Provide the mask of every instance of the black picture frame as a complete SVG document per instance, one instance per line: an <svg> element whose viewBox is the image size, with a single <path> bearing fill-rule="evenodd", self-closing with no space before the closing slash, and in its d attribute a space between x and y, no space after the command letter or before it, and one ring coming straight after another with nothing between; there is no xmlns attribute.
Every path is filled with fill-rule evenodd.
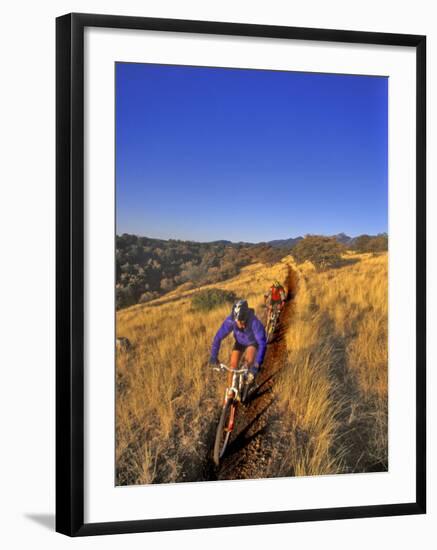
<svg viewBox="0 0 437 550"><path fill-rule="evenodd" d="M426 72L426 36L231 23L88 14L68 14L56 19L56 206L57 210L56 265L57 284L56 299L56 531L71 536L77 536L281 523L290 522L421 514L426 512L426 380L425 375L426 353ZM84 199L84 27L167 31L241 36L401 46L415 49L417 65L416 84L416 261L416 439L416 501L406 503L335 508L157 519L84 524Z"/></svg>

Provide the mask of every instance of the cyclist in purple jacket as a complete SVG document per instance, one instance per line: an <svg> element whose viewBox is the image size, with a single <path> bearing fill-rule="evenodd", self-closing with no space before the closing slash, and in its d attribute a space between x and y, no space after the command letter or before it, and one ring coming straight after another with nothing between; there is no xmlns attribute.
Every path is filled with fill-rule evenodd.
<svg viewBox="0 0 437 550"><path fill-rule="evenodd" d="M210 360L210 364L214 366L218 364L218 356L222 340L232 332L234 336L235 340L231 355L230 366L233 370L237 368L241 357L244 352L246 361L249 368L248 382L251 383L259 371L264 359L267 345L265 329L262 323L256 316L253 309L249 308L248 304L246 300L239 300L234 305L231 313L224 321L215 336L212 344ZM232 381L232 372L228 373L228 386Z"/></svg>

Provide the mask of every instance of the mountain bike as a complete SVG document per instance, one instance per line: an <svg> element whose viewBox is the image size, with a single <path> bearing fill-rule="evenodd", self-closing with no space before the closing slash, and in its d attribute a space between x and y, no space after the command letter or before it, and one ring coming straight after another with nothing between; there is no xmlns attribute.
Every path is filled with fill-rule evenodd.
<svg viewBox="0 0 437 550"><path fill-rule="evenodd" d="M237 369L233 369L224 364L220 363L214 370L231 372L233 373L231 386L226 388L225 393L224 402L219 422L217 428L213 453L214 463L218 466L225 452L235 425L235 421L237 408L240 402L245 403L248 396L249 385L247 380L248 368L246 364L242 367Z"/></svg>
<svg viewBox="0 0 437 550"><path fill-rule="evenodd" d="M267 317L268 315L266 326L266 330L267 342L270 343L273 339L275 332L277 328L280 314L280 310L277 304L271 305L270 311L271 312L267 311Z"/></svg>

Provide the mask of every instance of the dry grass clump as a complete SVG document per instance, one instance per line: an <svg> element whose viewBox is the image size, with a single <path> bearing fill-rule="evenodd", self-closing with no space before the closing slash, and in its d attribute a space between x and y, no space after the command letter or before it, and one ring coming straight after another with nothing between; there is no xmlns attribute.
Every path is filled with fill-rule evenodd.
<svg viewBox="0 0 437 550"><path fill-rule="evenodd" d="M299 287L294 316L286 336L288 358L286 367L281 373L278 389L287 434L285 450L282 454L281 471L286 475L306 475L386 470L388 465L387 424L387 311L387 254L375 257L361 255L349 256L350 263L345 267L318 272L308 263L299 267Z"/></svg>
<svg viewBox="0 0 437 550"><path fill-rule="evenodd" d="M333 381L330 375L330 367L335 361L335 350L331 344L323 338L321 315L315 312L313 298L307 287L306 279L301 272L292 321L285 335L287 354L285 366L278 379L276 391L280 398L279 406L282 414L283 443L278 475L314 475L336 473L341 469L341 453L332 452L332 445L338 425L336 418L342 408L342 402L333 400Z"/></svg>
<svg viewBox="0 0 437 550"><path fill-rule="evenodd" d="M195 291L176 291L145 305L134 306L118 312L116 324L117 337L127 337L132 345L130 350L117 352L116 433L116 472L118 485L199 480L203 479L209 455L222 392L225 384L223 377L216 376L206 367L213 337L223 320L229 313L231 307L224 305L204 313L192 310L191 297ZM238 277L220 283L220 288L232 291L238 296L246 298L258 314L262 313L263 294L273 278L284 280L288 272L286 263L278 263L271 267L256 265L246 267ZM233 338L229 338L222 344L221 357L227 363Z"/></svg>
<svg viewBox="0 0 437 550"><path fill-rule="evenodd" d="M341 267L318 272L310 262L297 266L290 256L270 267L260 264L248 266L236 277L220 283L219 287L247 300L261 318L263 314L263 294L275 278L288 285L294 297L291 307L290 323L270 360L278 364L265 366L278 373L274 378L274 391L277 398L278 419L270 429L276 431L277 452L271 466L270 476L313 475L386 470L388 465L387 422L387 255L346 254ZM213 336L230 309L228 304L207 311L195 311L192 307L193 293L200 291L180 288L154 301L117 312L117 336L129 338L131 349L117 352L116 439L117 485L208 480L208 462L225 381L221 375L215 376L206 366ZM231 337L224 341L220 356L224 362L228 362L232 341ZM209 284L201 290L215 287Z"/></svg>

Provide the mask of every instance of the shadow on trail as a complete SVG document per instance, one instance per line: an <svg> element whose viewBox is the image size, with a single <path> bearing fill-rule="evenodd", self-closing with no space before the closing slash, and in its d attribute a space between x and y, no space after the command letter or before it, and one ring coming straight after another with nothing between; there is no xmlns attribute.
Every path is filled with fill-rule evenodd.
<svg viewBox="0 0 437 550"><path fill-rule="evenodd" d="M274 397L261 411L256 414L252 419L230 444L227 452L227 456L229 457L236 453L240 451L250 443L256 436L265 431L266 427L265 426L253 434L249 436L248 435L251 429L266 412L276 400Z"/></svg>
<svg viewBox="0 0 437 550"><path fill-rule="evenodd" d="M232 457L243 450L254 440L259 436L264 434L267 430L266 425L255 432L255 433L247 437L242 438L240 434L235 441L230 444L227 454L228 459L232 459Z"/></svg>
<svg viewBox="0 0 437 550"><path fill-rule="evenodd" d="M279 438L280 416L278 410L278 398L275 391L275 386L286 365L287 355L287 333L294 311L294 301L297 291L297 278L290 265L287 283L289 294L289 298L281 314L273 340L268 345L264 366L260 374L259 384L250 395L245 406L238 409L235 429L225 453L217 468L211 459L205 464L204 479L213 480L258 479L271 476L270 464L275 454L276 446L280 443Z"/></svg>
<svg viewBox="0 0 437 550"><path fill-rule="evenodd" d="M268 388L260 392L258 391L255 392L249 396L248 403L249 404L256 401L265 395L272 392L271 388Z"/></svg>
<svg viewBox="0 0 437 550"><path fill-rule="evenodd" d="M275 401L273 398L243 429L229 445L222 463L217 467L214 463L211 456L204 468L203 480L216 481L220 479L239 479L238 474L234 477L228 477L226 473L234 470L235 465L242 461L242 454L247 450L248 446L258 438L263 436L268 430L268 426L266 425L260 427L253 433L249 435L250 431L252 430Z"/></svg>
<svg viewBox="0 0 437 550"><path fill-rule="evenodd" d="M261 382L260 384L253 393L251 397L258 397L264 394L268 390L259 391L263 388L264 388L269 385L269 382L274 381L274 380L277 376L284 368L284 366L282 365Z"/></svg>

